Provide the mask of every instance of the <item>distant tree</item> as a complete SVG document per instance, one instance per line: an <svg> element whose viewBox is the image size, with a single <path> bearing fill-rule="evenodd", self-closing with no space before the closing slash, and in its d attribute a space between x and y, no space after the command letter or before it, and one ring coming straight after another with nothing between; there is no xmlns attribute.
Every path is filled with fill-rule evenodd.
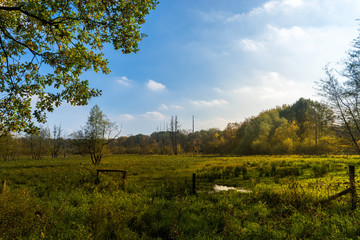
<svg viewBox="0 0 360 240"><path fill-rule="evenodd" d="M238 123L228 123L226 127L223 132L224 144L224 145L222 148L223 153L225 154L229 154L233 152L235 148L236 144L236 142L237 132L240 126L240 124Z"/></svg>
<svg viewBox="0 0 360 240"><path fill-rule="evenodd" d="M180 126L176 115L175 117L171 116L170 126L171 140L173 152L176 156L178 153L178 140L179 130Z"/></svg>
<svg viewBox="0 0 360 240"><path fill-rule="evenodd" d="M87 121L86 125L83 129L85 140L85 142L93 164L95 165L100 163L106 146L118 136L121 132L118 128L116 124L110 121L107 117L100 109L96 104L90 111L90 114Z"/></svg>
<svg viewBox="0 0 360 240"><path fill-rule="evenodd" d="M172 150L172 146L170 146L171 142L171 132L167 131L161 131L163 132L158 132L151 134L151 138L153 142L156 142L156 145L157 153L162 154L171 154Z"/></svg>
<svg viewBox="0 0 360 240"><path fill-rule="evenodd" d="M18 139L13 136L12 134L8 133L8 134L0 136L0 152L1 158L5 161L9 161L14 159L17 154L18 156L20 149L20 145Z"/></svg>
<svg viewBox="0 0 360 240"><path fill-rule="evenodd" d="M223 145L222 132L222 131L217 128L211 128L207 130L201 130L195 133L195 136L200 138L201 140L201 144L200 148L203 154L216 154L220 153L220 150Z"/></svg>
<svg viewBox="0 0 360 240"><path fill-rule="evenodd" d="M145 35L140 32L140 26L145 23L145 16L157 6L157 0L143 0L139 1L119 0L55 0L7 0L1 1L0 8L0 90L1 94L0 107L0 128L9 131L24 131L30 133L35 133L39 130L34 124L34 118L41 123L46 122L46 112L51 112L65 101L74 105L86 105L89 99L99 95L101 91L89 87L88 81L79 79L83 72L88 70L101 71L106 74L110 72L107 61L104 57L102 50L105 44L111 43L116 50L120 50L125 54L138 51L138 44ZM41 66L47 66L46 70L39 71ZM36 100L36 104L31 104L31 100Z"/></svg>
<svg viewBox="0 0 360 240"><path fill-rule="evenodd" d="M195 155L198 155L201 149L202 141L201 143L201 138L197 137L198 138L194 138L193 141L193 152L197 154Z"/></svg>
<svg viewBox="0 0 360 240"><path fill-rule="evenodd" d="M75 153L84 156L88 153L87 140L86 142L85 134L83 130L76 130L78 131L74 131L71 135L70 133L71 142L70 140L71 146L75 147Z"/></svg>
<svg viewBox="0 0 360 240"><path fill-rule="evenodd" d="M27 142L29 146L31 155L33 159L38 160L42 158L46 153L48 153L49 148L49 144L50 132L48 128L40 128L40 130L38 134L28 134L26 138Z"/></svg>
<svg viewBox="0 0 360 240"><path fill-rule="evenodd" d="M297 131L296 133L299 139L299 145L298 147L299 153L316 153L320 150L323 151L329 141L329 137L334 137L333 130L334 116L334 112L328 107L324 104L308 99L301 98L290 106L283 106L279 111L280 116L286 118L290 123L294 122L297 126Z"/></svg>
<svg viewBox="0 0 360 240"><path fill-rule="evenodd" d="M273 109L260 113L257 117L253 117L244 121L239 128L237 134L237 142L236 153L243 154L271 154L292 153L294 145L297 141L296 129L296 125L292 125L284 118L279 116L279 110Z"/></svg>
<svg viewBox="0 0 360 240"><path fill-rule="evenodd" d="M51 154L53 158L57 158L58 157L61 146L63 146L64 140L62 137L62 130L61 125L58 126L54 125L52 133L51 146L50 148Z"/></svg>

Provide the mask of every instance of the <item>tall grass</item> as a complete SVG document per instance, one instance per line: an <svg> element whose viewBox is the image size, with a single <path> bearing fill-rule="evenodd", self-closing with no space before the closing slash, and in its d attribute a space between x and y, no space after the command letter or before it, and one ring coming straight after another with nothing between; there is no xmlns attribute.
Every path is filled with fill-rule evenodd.
<svg viewBox="0 0 360 240"><path fill-rule="evenodd" d="M89 159L79 157L37 160L23 159L15 161L0 162L0 180L7 180L7 191L0 195L0 239L347 239L356 238L360 233L360 225L356 224L360 216L359 210L352 211L349 202L349 195L325 205L319 202L348 187L347 165L350 163L359 166L359 158L342 156L319 157L289 156L218 157L214 156L154 156L120 155L105 158L103 164L95 167L91 165ZM129 174L125 183L118 174L100 174L100 183L96 183L96 168L126 170ZM245 194L234 191L214 193L211 188L215 184L240 187L253 191ZM193 196L191 179L192 173L197 173L197 194Z"/></svg>

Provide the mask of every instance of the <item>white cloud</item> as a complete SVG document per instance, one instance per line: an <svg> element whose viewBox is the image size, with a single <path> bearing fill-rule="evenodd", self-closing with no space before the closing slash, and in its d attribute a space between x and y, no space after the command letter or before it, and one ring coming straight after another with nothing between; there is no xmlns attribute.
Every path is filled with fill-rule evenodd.
<svg viewBox="0 0 360 240"><path fill-rule="evenodd" d="M167 87L166 86L162 84L155 81L149 79L146 85L148 89L150 89L152 91L158 91L163 90Z"/></svg>
<svg viewBox="0 0 360 240"><path fill-rule="evenodd" d="M165 117L162 113L155 111L151 112L145 112L147 113L140 115L144 118L148 120L164 120L165 118Z"/></svg>
<svg viewBox="0 0 360 240"><path fill-rule="evenodd" d="M161 104L159 108L161 110L167 110L170 108L165 104Z"/></svg>
<svg viewBox="0 0 360 240"><path fill-rule="evenodd" d="M202 121L196 121L195 123L196 129L203 129L218 128L221 130L225 128L226 126L230 121L225 119L221 117L217 117L210 120Z"/></svg>
<svg viewBox="0 0 360 240"><path fill-rule="evenodd" d="M236 14L232 15L228 17L227 16L226 22L230 23L233 22L240 20L244 15L245 14Z"/></svg>
<svg viewBox="0 0 360 240"><path fill-rule="evenodd" d="M252 52L256 52L263 48L264 46L264 44L260 42L249 39L243 39L241 40L240 41L240 46L243 50Z"/></svg>
<svg viewBox="0 0 360 240"><path fill-rule="evenodd" d="M213 89L216 93L221 94L224 92L223 89L217 87L213 88Z"/></svg>
<svg viewBox="0 0 360 240"><path fill-rule="evenodd" d="M298 26L293 26L289 28L279 28L271 25L267 25L268 30L267 33L268 40L272 40L278 44L282 44L290 42L299 41L304 42L311 41L313 35L310 33L315 33L319 31L321 29L317 29L311 28L305 29Z"/></svg>
<svg viewBox="0 0 360 240"><path fill-rule="evenodd" d="M209 106L207 107L214 106L220 106L228 104L228 102L226 100L222 99L214 99L210 101L201 100L195 101L191 101L193 105L200 106Z"/></svg>
<svg viewBox="0 0 360 240"><path fill-rule="evenodd" d="M121 114L123 115L119 115L119 119L121 120L128 121L135 120L136 119L135 116L134 116L130 114Z"/></svg>
<svg viewBox="0 0 360 240"><path fill-rule="evenodd" d="M172 104L169 106L165 104L161 104L159 107L159 110L166 110L173 109L178 110L183 109L183 107L179 105Z"/></svg>
<svg viewBox="0 0 360 240"><path fill-rule="evenodd" d="M116 77L115 79L118 84L125 86L130 86L131 84L131 80L130 80L125 76L121 76L123 77Z"/></svg>
<svg viewBox="0 0 360 240"><path fill-rule="evenodd" d="M300 96L306 88L300 81L300 83L287 79L283 77L277 72L268 72L259 77L260 80L258 84L254 86L244 86L240 88L232 90L233 95L239 94L243 96L241 97L247 96L251 103L251 98L255 97L262 101L284 99L289 99Z"/></svg>
<svg viewBox="0 0 360 240"><path fill-rule="evenodd" d="M303 0L273 0L266 2L263 6L256 8L250 11L249 16L258 15L265 13L276 14L274 13L283 12L287 13L289 12L305 6L305 4Z"/></svg>
<svg viewBox="0 0 360 240"><path fill-rule="evenodd" d="M177 105L171 105L169 106L173 109L181 110L179 109L185 109L181 106Z"/></svg>

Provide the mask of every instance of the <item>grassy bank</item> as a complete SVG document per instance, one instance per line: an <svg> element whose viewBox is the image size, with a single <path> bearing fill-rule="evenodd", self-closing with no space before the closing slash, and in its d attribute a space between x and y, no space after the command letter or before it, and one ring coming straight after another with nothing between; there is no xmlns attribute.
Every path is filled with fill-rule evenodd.
<svg viewBox="0 0 360 240"><path fill-rule="evenodd" d="M348 187L347 166L353 163L358 169L360 165L360 157L334 156L315 157L299 156L253 156L249 157L183 156L153 156L119 155L105 158L100 166L92 166L89 159L80 157L35 160L25 159L0 163L0 180L6 180L6 188L0 196L0 239L301 239L337 239L356 238L360 233L360 210L351 210L349 195L344 196L325 205L319 202ZM121 169L127 171L127 181L122 181L119 173L106 173L100 175L100 182L96 185L96 169ZM234 191L213 193L214 184L245 188L252 193L242 193ZM197 173L197 194L192 196L192 173Z"/></svg>

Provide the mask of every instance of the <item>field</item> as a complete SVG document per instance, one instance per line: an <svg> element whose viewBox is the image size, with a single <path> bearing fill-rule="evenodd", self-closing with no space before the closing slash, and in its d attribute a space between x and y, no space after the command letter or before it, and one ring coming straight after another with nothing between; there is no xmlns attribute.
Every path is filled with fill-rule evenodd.
<svg viewBox="0 0 360 240"><path fill-rule="evenodd" d="M91 165L89 157L77 157L53 159L49 158L38 160L22 159L0 163L0 180L7 182L1 185L0 202L0 239L352 239L360 237L360 207L352 211L350 193L326 204L321 201L349 187L348 165L360 166L360 156L257 156L245 157L191 156L168 156L114 155L103 159L102 164L95 166ZM124 182L120 173L101 173L98 180L96 176L96 169L119 169L127 171L127 178ZM247 191L227 191L215 192L213 188L215 184L242 189ZM197 175L196 194L192 193L192 173Z"/></svg>

